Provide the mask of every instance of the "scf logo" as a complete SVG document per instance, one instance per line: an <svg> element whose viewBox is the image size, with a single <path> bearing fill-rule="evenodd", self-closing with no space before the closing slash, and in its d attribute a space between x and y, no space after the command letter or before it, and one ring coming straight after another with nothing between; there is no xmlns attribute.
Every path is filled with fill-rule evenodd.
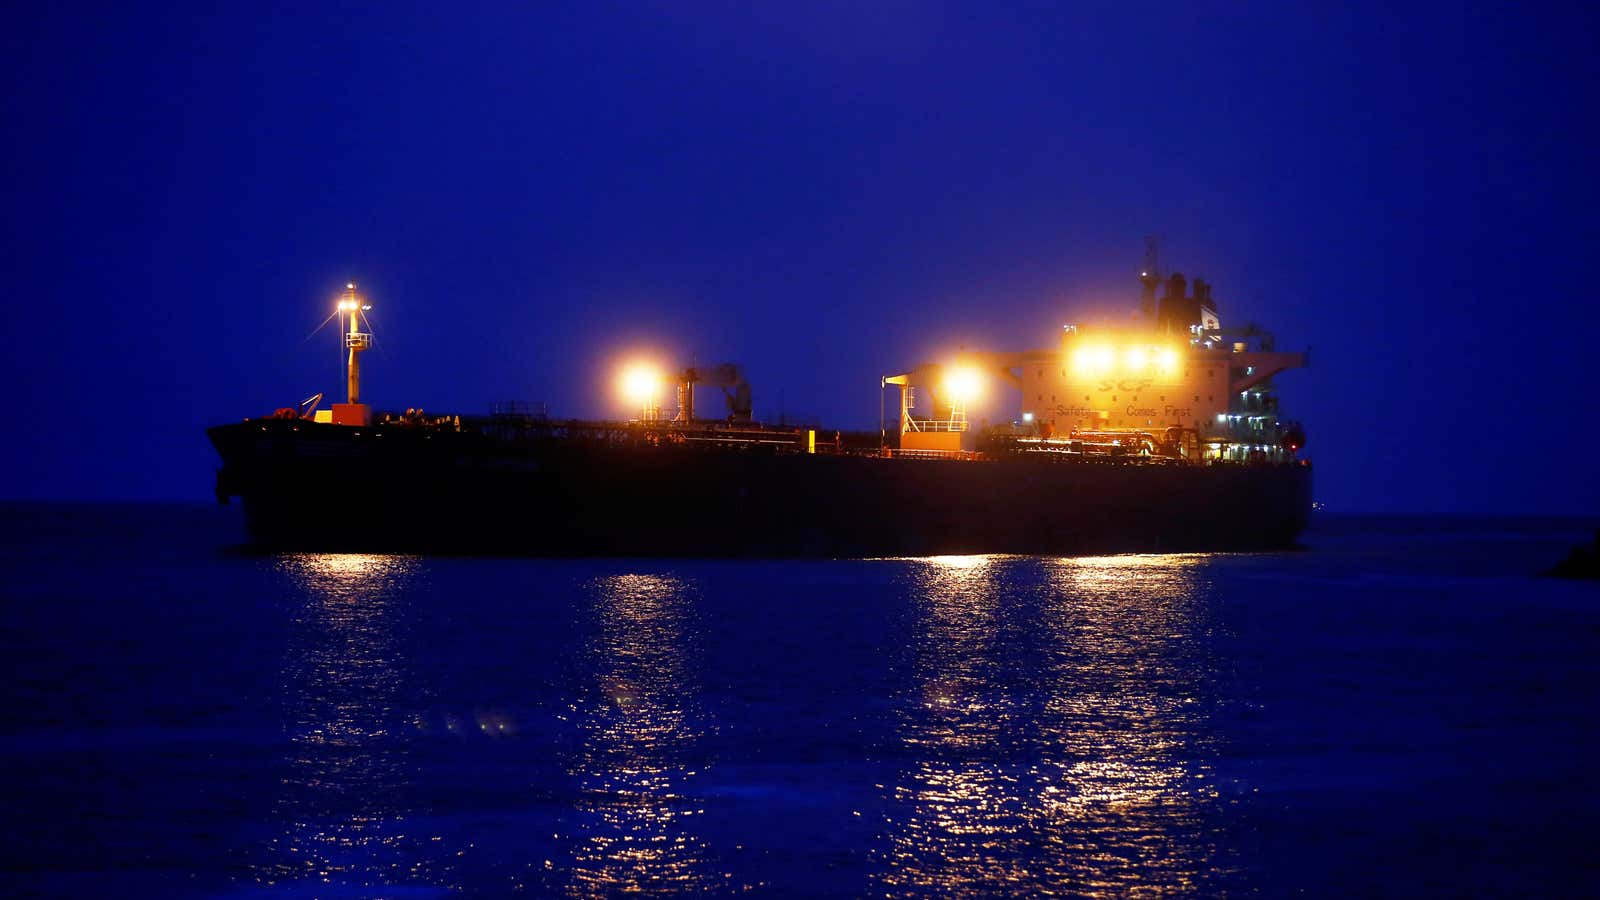
<svg viewBox="0 0 1600 900"><path fill-rule="evenodd" d="M1103 392L1115 389L1122 392L1138 392L1148 387L1153 383L1153 379L1124 379L1119 381L1105 380L1101 381L1098 389Z"/></svg>

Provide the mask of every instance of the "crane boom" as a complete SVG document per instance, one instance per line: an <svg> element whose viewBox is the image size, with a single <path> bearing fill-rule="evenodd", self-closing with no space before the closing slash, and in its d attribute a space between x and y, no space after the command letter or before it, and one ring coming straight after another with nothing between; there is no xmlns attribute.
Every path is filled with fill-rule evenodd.
<svg viewBox="0 0 1600 900"><path fill-rule="evenodd" d="M752 394L750 384L736 364L722 363L714 366L703 367L693 366L685 368L678 377L678 394L679 408L675 420L687 422L695 419L694 386L700 384L721 388L728 410L728 422L747 423L752 421Z"/></svg>

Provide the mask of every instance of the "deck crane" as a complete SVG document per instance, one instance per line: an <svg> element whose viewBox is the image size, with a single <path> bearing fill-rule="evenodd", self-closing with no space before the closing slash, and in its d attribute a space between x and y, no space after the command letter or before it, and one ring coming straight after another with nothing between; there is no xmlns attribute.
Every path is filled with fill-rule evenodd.
<svg viewBox="0 0 1600 900"><path fill-rule="evenodd" d="M693 422L695 418L694 387L698 384L721 387L729 412L727 421L731 423L748 423L752 421L751 387L736 364L722 363L714 366L690 366L682 370L677 377L678 391L678 410L674 420L680 422Z"/></svg>

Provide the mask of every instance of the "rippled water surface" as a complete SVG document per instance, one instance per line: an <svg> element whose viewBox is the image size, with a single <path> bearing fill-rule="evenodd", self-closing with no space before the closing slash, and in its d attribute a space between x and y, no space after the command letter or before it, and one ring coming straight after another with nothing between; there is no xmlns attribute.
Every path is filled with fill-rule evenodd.
<svg viewBox="0 0 1600 900"><path fill-rule="evenodd" d="M224 549L239 537L233 509L32 506L4 508L5 716L0 741L8 794L0 877L5 892L119 896L432 896L450 892L603 895L627 891L866 895L1037 894L1112 896L1215 894L1574 894L1594 889L1600 804L1594 701L1600 682L1600 588L1532 576L1584 536L1579 522L1325 519L1296 554L1083 557L957 557L860 561L507 560L344 555L247 556Z"/></svg>

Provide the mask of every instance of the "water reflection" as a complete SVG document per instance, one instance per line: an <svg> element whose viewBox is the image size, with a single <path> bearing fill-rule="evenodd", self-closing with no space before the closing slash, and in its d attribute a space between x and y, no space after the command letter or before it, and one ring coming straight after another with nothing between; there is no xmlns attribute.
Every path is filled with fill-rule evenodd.
<svg viewBox="0 0 1600 900"><path fill-rule="evenodd" d="M1203 696L1211 682L1206 642L1208 596L1196 576L1201 558L1165 556L1051 561L998 558L939 558L919 562L912 584L919 606L911 659L915 688L900 704L900 740L909 760L893 796L878 887L888 895L940 893L983 894L1058 891L1095 896L1194 891L1217 866L1217 842L1208 832L1208 812L1216 798Z"/></svg>
<svg viewBox="0 0 1600 900"><path fill-rule="evenodd" d="M1021 881L1025 834L1018 766L1002 751L1015 745L1016 695L1005 690L997 653L999 592L991 570L1001 561L985 557L940 557L918 562L913 586L919 605L913 652L916 694L902 705L900 733L913 767L892 791L895 803L882 886L890 894L963 889L986 892Z"/></svg>
<svg viewBox="0 0 1600 900"><path fill-rule="evenodd" d="M582 748L572 770L580 791L574 834L573 866L567 892L574 895L607 895L626 891L681 892L709 887L705 841L696 834L695 817L703 813L689 786L701 770L691 761L704 734L697 686L690 662L698 647L692 627L692 585L680 579L651 575L622 575L598 579L593 586L596 631L589 655L593 681L578 711Z"/></svg>
<svg viewBox="0 0 1600 900"><path fill-rule="evenodd" d="M1191 893L1225 873L1229 865L1217 835L1216 739L1209 723L1216 672L1211 648L1215 600L1202 577L1204 556L1124 556L1061 561L1051 567L1051 584L1041 611L1052 637L1041 741L1056 750L1042 760L1042 775L1050 781L1035 815L1045 848L1039 874L1046 880L1090 896Z"/></svg>
<svg viewBox="0 0 1600 900"><path fill-rule="evenodd" d="M446 884L437 837L418 832L403 794L419 777L405 750L409 732L415 730L415 715L406 710L407 678L403 663L409 623L402 597L417 571L417 561L406 557L345 554L284 556L276 564L297 590L293 598L281 691L285 701L285 725L291 747L274 810L282 833L268 841L268 860L256 868L257 881L269 885L310 881L356 892Z"/></svg>

